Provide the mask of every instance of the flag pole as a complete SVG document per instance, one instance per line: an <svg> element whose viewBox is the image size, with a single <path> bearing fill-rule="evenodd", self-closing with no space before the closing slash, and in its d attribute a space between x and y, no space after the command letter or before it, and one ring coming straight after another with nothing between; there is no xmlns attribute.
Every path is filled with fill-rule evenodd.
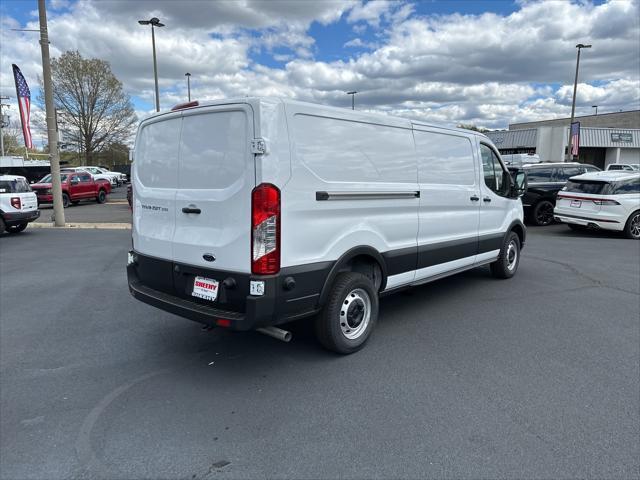
<svg viewBox="0 0 640 480"><path fill-rule="evenodd" d="M48 144L51 172L54 218L54 223L56 227L63 227L65 224L65 218L62 200L62 192L60 174L59 156L58 151L56 125L51 72L45 0L38 0L39 19L40 29L40 39L42 58L44 91L45 95L46 118L48 137Z"/></svg>

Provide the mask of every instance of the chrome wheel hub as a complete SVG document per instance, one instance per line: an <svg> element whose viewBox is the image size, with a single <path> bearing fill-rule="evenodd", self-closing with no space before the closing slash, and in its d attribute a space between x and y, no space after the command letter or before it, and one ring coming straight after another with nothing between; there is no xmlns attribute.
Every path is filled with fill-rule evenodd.
<svg viewBox="0 0 640 480"><path fill-rule="evenodd" d="M509 271L513 271L516 267L518 258L518 252L517 245L515 240L511 240L507 248L506 256L507 262L507 267Z"/></svg>
<svg viewBox="0 0 640 480"><path fill-rule="evenodd" d="M343 335L347 338L353 340L361 336L366 330L370 321L371 311L371 299L366 291L358 288L351 291L346 297L342 304L340 311L340 325Z"/></svg>
<svg viewBox="0 0 640 480"><path fill-rule="evenodd" d="M631 220L630 225L630 229L631 235L635 238L640 238L640 213L637 213Z"/></svg>

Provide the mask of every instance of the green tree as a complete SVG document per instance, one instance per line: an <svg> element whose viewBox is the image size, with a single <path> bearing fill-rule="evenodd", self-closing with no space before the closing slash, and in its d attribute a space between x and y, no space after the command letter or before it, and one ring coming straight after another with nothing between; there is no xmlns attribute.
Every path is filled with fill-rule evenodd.
<svg viewBox="0 0 640 480"><path fill-rule="evenodd" d="M54 58L51 63L55 106L59 114L59 126L68 142L77 145L85 164L92 164L97 153L103 151L110 145L124 142L133 134L133 127L137 120L129 95L124 92L122 84L112 72L108 62L98 59L85 59L76 51L67 51L58 58Z"/></svg>

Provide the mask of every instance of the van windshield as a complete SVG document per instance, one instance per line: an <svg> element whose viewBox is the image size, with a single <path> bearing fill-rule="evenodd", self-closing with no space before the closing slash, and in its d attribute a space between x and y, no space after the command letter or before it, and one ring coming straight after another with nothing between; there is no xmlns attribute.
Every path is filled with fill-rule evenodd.
<svg viewBox="0 0 640 480"><path fill-rule="evenodd" d="M596 194L604 195L610 193L611 185L610 183L602 181L584 180L570 180L566 185L563 190L569 192L577 193Z"/></svg>

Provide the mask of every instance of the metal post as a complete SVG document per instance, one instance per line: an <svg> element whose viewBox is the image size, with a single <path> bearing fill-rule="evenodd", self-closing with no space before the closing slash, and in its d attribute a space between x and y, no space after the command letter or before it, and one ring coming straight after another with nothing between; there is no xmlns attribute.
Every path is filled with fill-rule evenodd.
<svg viewBox="0 0 640 480"><path fill-rule="evenodd" d="M571 152L572 150L571 125L574 121L575 113L576 93L577 89L579 67L581 48L591 48L591 45L578 44L576 47L578 49L577 56L574 84L572 104L571 116L569 128L569 134L568 149L566 157L566 161L572 161L572 156Z"/></svg>
<svg viewBox="0 0 640 480"><path fill-rule="evenodd" d="M349 95L351 95L352 99L352 110L356 109L355 108L355 94L359 92L355 91L351 91L349 92L345 92Z"/></svg>
<svg viewBox="0 0 640 480"><path fill-rule="evenodd" d="M4 117L2 113L2 107L5 105L1 102L4 100L8 100L10 98L7 96L0 96L0 150L1 156L5 156L3 132L4 124Z"/></svg>
<svg viewBox="0 0 640 480"><path fill-rule="evenodd" d="M65 225L65 220L64 211L62 203L62 192L60 174L59 157L58 157L56 124L52 85L48 35L45 0L38 0L40 31L40 39L43 68L43 83L45 96L46 118L48 137L48 143L51 172L54 218L54 226L61 227Z"/></svg>
<svg viewBox="0 0 640 480"><path fill-rule="evenodd" d="M190 78L191 74L187 72L185 75L187 77L188 95L188 102L191 102L190 85Z"/></svg>
<svg viewBox="0 0 640 480"><path fill-rule="evenodd" d="M157 65L156 54L155 39L154 26L155 25L151 24L152 30L152 39L153 59L154 71L155 89L156 111L158 112L160 111L159 104L159 95L158 80Z"/></svg>

